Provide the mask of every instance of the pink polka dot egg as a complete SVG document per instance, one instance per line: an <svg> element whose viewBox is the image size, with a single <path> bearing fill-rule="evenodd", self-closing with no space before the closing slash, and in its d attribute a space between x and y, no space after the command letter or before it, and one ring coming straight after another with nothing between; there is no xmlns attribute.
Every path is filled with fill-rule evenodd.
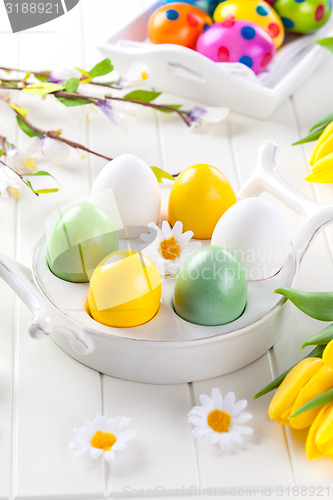
<svg viewBox="0 0 333 500"><path fill-rule="evenodd" d="M207 57L216 62L239 62L244 64L253 70L257 74L264 71L274 56L276 50L275 45L272 39L261 26L249 21L239 20L232 18L221 22L215 23L200 35L197 41L196 50Z"/></svg>

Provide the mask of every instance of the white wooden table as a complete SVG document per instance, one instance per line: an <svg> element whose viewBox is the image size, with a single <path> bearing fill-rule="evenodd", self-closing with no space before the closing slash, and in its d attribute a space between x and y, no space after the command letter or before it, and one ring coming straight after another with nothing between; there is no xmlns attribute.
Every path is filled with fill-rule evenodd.
<svg viewBox="0 0 333 500"><path fill-rule="evenodd" d="M212 380L171 386L144 385L115 379L100 374L74 361L49 340L36 342L27 335L30 313L5 283L0 281L0 499L101 498L112 494L133 497L190 496L200 498L204 496L290 498L332 495L333 464L330 458L307 462L303 434L291 432L268 419L267 410L271 395L253 401L252 396L275 376L301 357L299 348L303 340L323 327L292 308L288 326L271 352L240 371ZM237 190L249 176L261 141L272 139L279 143L278 169L287 180L309 197L325 202L333 202L333 187L329 185L311 185L305 181L311 147L292 147L291 143L306 134L310 125L333 109L332 87L333 61L333 56L267 122L232 113L227 121L198 132L190 131L175 117L139 110L139 124L126 134L112 126L103 115L96 113L90 126L76 124L60 104L50 102L47 113L39 98L14 95L15 101L29 108L31 120L50 129L62 127L65 135L112 157L125 152L137 154L150 164L175 172L196 163L209 163L223 170ZM96 48L127 16L140 10L150 0L81 0L79 6L67 15L39 28L16 35L10 34L3 11L0 36L1 65L41 70L63 65L74 65L89 69L101 58ZM46 165L62 185L59 194L36 197L26 190L20 200L0 199L0 251L29 266L33 246L43 232L45 217L58 206L87 195L92 181L106 162L90 155L83 161L73 152L64 165ZM253 417L254 433L242 447L226 454L193 439L186 415L201 393L209 393L213 387L219 387L222 393L234 391L238 399L247 398ZM72 428L82 425L84 418L93 419L98 412L108 416L125 415L131 417L138 436L118 457L117 462L110 468L99 461L75 457L67 445L74 436ZM317 237L303 260L296 284L298 288L312 290L331 290L333 281L333 230L328 230ZM18 132L13 115L1 104L0 133L19 144L26 139Z"/></svg>

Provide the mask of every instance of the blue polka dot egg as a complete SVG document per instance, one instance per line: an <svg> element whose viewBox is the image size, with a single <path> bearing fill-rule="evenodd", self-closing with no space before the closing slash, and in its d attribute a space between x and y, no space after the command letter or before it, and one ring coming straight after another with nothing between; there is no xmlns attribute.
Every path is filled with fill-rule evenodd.
<svg viewBox="0 0 333 500"><path fill-rule="evenodd" d="M277 12L280 16L286 30L304 34L308 34L317 30L327 22L330 17L332 10L332 4L331 0L276 0L274 7Z"/></svg>
<svg viewBox="0 0 333 500"><path fill-rule="evenodd" d="M253 70L257 74L265 70L275 54L275 45L272 39L262 27L250 21L240 20L231 18L224 21L215 23L200 35L197 42L196 50L216 62L239 62L244 64Z"/></svg>

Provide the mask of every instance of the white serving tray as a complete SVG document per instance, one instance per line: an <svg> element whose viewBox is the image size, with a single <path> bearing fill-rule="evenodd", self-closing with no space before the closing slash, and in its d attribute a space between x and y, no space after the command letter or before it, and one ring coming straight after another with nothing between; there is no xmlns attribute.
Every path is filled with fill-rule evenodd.
<svg viewBox="0 0 333 500"><path fill-rule="evenodd" d="M170 44L151 44L147 39L146 31L148 19L153 11L160 5L159 0L123 26L98 48L104 55L110 57L120 73L125 72L132 63L139 61L147 63L150 68L149 84L159 90L185 96L189 98L209 105L226 106L235 111L259 118L266 119L318 68L328 55L328 51L315 43L316 39L333 35L333 18L319 30L310 36L288 35L285 44L277 53L268 70L257 77L248 67L239 63L216 63L204 56L188 48Z"/></svg>

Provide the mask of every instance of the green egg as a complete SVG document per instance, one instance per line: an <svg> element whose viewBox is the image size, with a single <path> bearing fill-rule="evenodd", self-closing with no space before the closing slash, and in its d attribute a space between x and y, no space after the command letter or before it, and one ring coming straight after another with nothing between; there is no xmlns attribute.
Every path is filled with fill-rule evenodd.
<svg viewBox="0 0 333 500"><path fill-rule="evenodd" d="M244 311L247 299L247 282L244 269L238 259L227 250L217 246L210 246L202 249L190 256L183 265L176 279L173 300L174 309L180 317L192 323L208 326L213 326L227 324L238 318Z"/></svg>
<svg viewBox="0 0 333 500"><path fill-rule="evenodd" d="M64 280L77 283L88 282L92 273L101 260L114 251L118 250L118 235L113 223L108 215L99 207L90 203L85 202L76 204L63 211L58 219L47 234L47 262L50 269L54 275Z"/></svg>
<svg viewBox="0 0 333 500"><path fill-rule="evenodd" d="M274 4L274 8L281 18L286 30L297 33L308 34L316 31L328 21L330 17L332 9L332 4L331 0L276 0Z"/></svg>

